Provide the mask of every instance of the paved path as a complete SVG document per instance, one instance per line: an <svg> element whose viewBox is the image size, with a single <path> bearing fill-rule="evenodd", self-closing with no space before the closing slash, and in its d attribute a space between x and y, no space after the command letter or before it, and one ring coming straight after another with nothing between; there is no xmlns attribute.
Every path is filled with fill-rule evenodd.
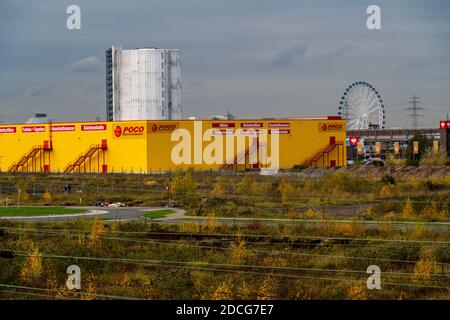
<svg viewBox="0 0 450 320"><path fill-rule="evenodd" d="M71 207L90 210L86 213L59 215L24 217L3 217L3 219L14 221L52 222L57 221L65 221L74 220L85 217L90 218L100 217L106 221L124 221L143 220L152 221L164 224L180 224L188 222L203 224L207 222L207 217L189 216L185 216L185 209L162 207L124 207L116 208L82 207ZM268 225L281 224L295 224L314 225L330 223L352 223L352 220L328 220L306 219L265 218L243 217L221 217L216 219L219 224L231 224L246 225L251 222L258 221ZM146 212L160 210L166 210L168 209L176 211L162 218L152 219L144 218L143 215ZM446 230L450 230L450 223L441 223L435 222L431 223L425 222L420 224L425 227L435 230L441 229ZM396 229L406 229L415 228L418 223L414 222L399 222L391 222L391 226ZM371 228L377 228L381 225L375 221L356 221L364 227Z"/></svg>
<svg viewBox="0 0 450 320"><path fill-rule="evenodd" d="M145 212L167 209L175 210L176 217L180 217L184 214L184 210L176 208L158 207L122 207L116 208L100 207L86 207L76 206L67 208L77 208L90 210L86 213L53 215L45 216L14 217L3 217L3 219L14 221L37 222L45 222L64 221L75 220L81 218L94 218L98 216L105 220L129 221L130 220L140 220Z"/></svg>

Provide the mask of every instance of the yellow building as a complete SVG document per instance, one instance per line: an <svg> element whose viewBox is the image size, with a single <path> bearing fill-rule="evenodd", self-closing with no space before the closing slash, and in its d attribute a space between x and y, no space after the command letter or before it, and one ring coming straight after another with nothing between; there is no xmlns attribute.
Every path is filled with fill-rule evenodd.
<svg viewBox="0 0 450 320"><path fill-rule="evenodd" d="M319 118L228 120L186 120L95 122L32 124L1 124L0 129L0 171L5 172L130 172L139 173L191 168L198 170L241 169L253 170L267 167L278 168L291 168L296 165L320 166L346 166L345 143L346 133L344 120L337 116Z"/></svg>

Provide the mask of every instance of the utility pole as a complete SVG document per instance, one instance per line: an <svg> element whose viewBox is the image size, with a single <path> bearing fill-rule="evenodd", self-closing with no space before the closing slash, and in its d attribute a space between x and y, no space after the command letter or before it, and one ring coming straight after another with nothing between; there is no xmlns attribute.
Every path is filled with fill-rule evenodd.
<svg viewBox="0 0 450 320"><path fill-rule="evenodd" d="M420 110L424 110L424 108L419 106L422 103L416 95L415 92L411 98L409 99L411 99L408 103L412 106L410 107L405 108L405 110L411 110L411 112L408 116L412 117L412 125L413 129L417 129L418 125L418 118L424 115L417 112Z"/></svg>
<svg viewBox="0 0 450 320"><path fill-rule="evenodd" d="M228 109L226 114L227 120L233 120L234 118L234 116Z"/></svg>

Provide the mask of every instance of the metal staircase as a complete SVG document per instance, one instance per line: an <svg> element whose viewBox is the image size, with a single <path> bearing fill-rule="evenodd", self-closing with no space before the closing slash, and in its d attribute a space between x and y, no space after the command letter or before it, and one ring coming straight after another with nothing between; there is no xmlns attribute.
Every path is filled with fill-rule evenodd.
<svg viewBox="0 0 450 320"><path fill-rule="evenodd" d="M64 173L70 173L75 172L75 168L78 168L78 172L81 172L82 165L85 173L87 168L87 164L89 164L89 172L92 172L92 159L97 153L97 172L100 172L100 158L102 154L102 159L101 172L106 173L107 169L107 165L105 163L105 150L107 149L107 145L106 140L102 140L102 144L92 145L90 146L87 151L81 154L72 162L68 164L64 170Z"/></svg>
<svg viewBox="0 0 450 320"><path fill-rule="evenodd" d="M237 169L239 165L243 165L246 170L260 170L260 161L258 152L260 147L258 138L256 142L252 143L251 147L248 147L244 150L239 153L234 157L233 162L223 164L220 168L220 170ZM257 163L249 163L250 154L252 155L256 152L255 156L257 160Z"/></svg>
<svg viewBox="0 0 450 320"><path fill-rule="evenodd" d="M16 162L11 165L8 172L12 173L20 171L24 172L28 172L29 167L31 166L33 172L37 172L38 164L41 172L49 172L49 166L50 158L49 153L52 149L52 143L48 141L44 141L44 145L39 145L33 146L31 150L26 153ZM37 159L39 159L39 164L37 160ZM48 154L48 157L45 156Z"/></svg>
<svg viewBox="0 0 450 320"><path fill-rule="evenodd" d="M317 152L310 158L306 160L303 164L303 165L308 166L312 166L317 167L320 159L321 160L322 158L322 166L325 166L325 157L327 160L327 165L330 166L330 159L329 155L335 148L339 148L340 146L344 147L343 142L339 142L330 143L326 148L322 149ZM338 165L339 163L339 151L338 153Z"/></svg>

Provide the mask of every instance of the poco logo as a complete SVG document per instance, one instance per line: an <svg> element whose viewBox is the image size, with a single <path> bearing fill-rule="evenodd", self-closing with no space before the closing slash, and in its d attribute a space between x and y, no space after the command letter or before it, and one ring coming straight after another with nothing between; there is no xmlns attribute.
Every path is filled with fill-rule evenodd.
<svg viewBox="0 0 450 320"><path fill-rule="evenodd" d="M121 126L116 126L114 132L114 133L116 137L120 137L122 134L122 130Z"/></svg>
<svg viewBox="0 0 450 320"><path fill-rule="evenodd" d="M342 131L343 129L344 128L342 123L319 123L319 132L334 131Z"/></svg>
<svg viewBox="0 0 450 320"><path fill-rule="evenodd" d="M151 130L153 133L166 132L171 132L178 128L178 123L153 123L151 126Z"/></svg>
<svg viewBox="0 0 450 320"><path fill-rule="evenodd" d="M125 126L123 127L119 125L117 125L114 130L114 134L116 138L127 136L143 136L145 130L145 126Z"/></svg>

